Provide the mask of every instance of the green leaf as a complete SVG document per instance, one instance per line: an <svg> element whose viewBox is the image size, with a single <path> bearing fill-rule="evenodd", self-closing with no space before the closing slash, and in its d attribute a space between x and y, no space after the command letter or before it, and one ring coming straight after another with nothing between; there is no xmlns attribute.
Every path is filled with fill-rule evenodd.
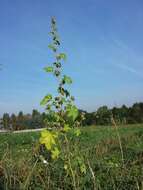
<svg viewBox="0 0 143 190"><path fill-rule="evenodd" d="M57 112L56 114L55 112L54 117L54 119L57 123L60 119L60 117Z"/></svg>
<svg viewBox="0 0 143 190"><path fill-rule="evenodd" d="M67 107L67 115L72 121L76 121L75 120L78 116L79 113L77 108L75 107L77 106L71 106L71 105Z"/></svg>
<svg viewBox="0 0 143 190"><path fill-rule="evenodd" d="M51 154L52 158L53 159L55 159L53 160L58 159L60 152L58 148L56 147L51 151L52 155Z"/></svg>
<svg viewBox="0 0 143 190"><path fill-rule="evenodd" d="M51 109L51 105L47 105L46 110L50 110Z"/></svg>
<svg viewBox="0 0 143 190"><path fill-rule="evenodd" d="M49 43L48 47L55 52L57 51L57 49L54 45L50 44Z"/></svg>
<svg viewBox="0 0 143 190"><path fill-rule="evenodd" d="M56 56L57 60L62 60L60 59L66 60L66 54L62 53L61 53Z"/></svg>
<svg viewBox="0 0 143 190"><path fill-rule="evenodd" d="M62 53L58 54L60 55L61 59L66 60L66 54Z"/></svg>
<svg viewBox="0 0 143 190"><path fill-rule="evenodd" d="M46 146L47 150L52 150L52 148L55 144L56 146L56 141L57 137L58 137L56 133L51 132L46 129L45 129L41 131L41 136L39 140L41 144L44 144Z"/></svg>
<svg viewBox="0 0 143 190"><path fill-rule="evenodd" d="M46 67L43 69L47 72L53 72L54 68L53 70L53 67Z"/></svg>
<svg viewBox="0 0 143 190"><path fill-rule="evenodd" d="M65 132L67 132L71 130L71 129L68 124L65 124L63 130Z"/></svg>
<svg viewBox="0 0 143 190"><path fill-rule="evenodd" d="M75 129L74 132L74 134L78 137L81 133L80 129Z"/></svg>
<svg viewBox="0 0 143 190"><path fill-rule="evenodd" d="M46 105L50 100L51 102L52 97L52 96L53 95L49 94L45 96L40 103L40 105Z"/></svg>
<svg viewBox="0 0 143 190"><path fill-rule="evenodd" d="M65 83L70 84L72 83L72 79L69 77L65 75L64 76L63 81L64 79Z"/></svg>

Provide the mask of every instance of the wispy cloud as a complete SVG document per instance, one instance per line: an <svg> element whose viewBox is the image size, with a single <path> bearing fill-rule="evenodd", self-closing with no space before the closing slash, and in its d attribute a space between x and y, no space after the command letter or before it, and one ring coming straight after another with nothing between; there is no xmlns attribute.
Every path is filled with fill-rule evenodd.
<svg viewBox="0 0 143 190"><path fill-rule="evenodd" d="M133 59L132 60L137 62L135 63L141 63L143 62L143 58L139 53L135 52L135 50L122 40L121 39L113 38L112 41L115 47L121 50L124 56L125 56L129 59Z"/></svg>
<svg viewBox="0 0 143 190"><path fill-rule="evenodd" d="M130 66L123 64L115 64L113 65L125 71L129 71L127 72L137 75L139 77L143 78L143 74L134 68Z"/></svg>
<svg viewBox="0 0 143 190"><path fill-rule="evenodd" d="M119 50L119 54L116 56L115 57L113 56L109 58L110 61L114 67L117 67L122 70L126 71L131 74L133 74L141 78L143 78L143 75L141 70L137 69L138 67L136 66L139 66L140 69L143 62L143 58L142 56L137 54L131 47L122 40L121 39L113 38L112 39L112 43L114 47L115 48Z"/></svg>
<svg viewBox="0 0 143 190"><path fill-rule="evenodd" d="M127 44L120 39L115 38L113 39L112 40L115 45L116 46L121 49L123 50L130 51L131 50Z"/></svg>

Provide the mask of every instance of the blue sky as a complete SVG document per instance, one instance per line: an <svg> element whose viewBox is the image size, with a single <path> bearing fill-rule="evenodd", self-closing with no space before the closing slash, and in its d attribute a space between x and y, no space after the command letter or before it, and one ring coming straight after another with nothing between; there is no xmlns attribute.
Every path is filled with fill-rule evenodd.
<svg viewBox="0 0 143 190"><path fill-rule="evenodd" d="M137 101L143 101L143 9L143 0L73 0L71 1L65 0L4 0L0 2L0 64L2 64L2 69L0 72L0 114L7 112L11 113L23 110L25 113L30 112L34 108L42 110L39 103L43 96L49 92L54 93L56 82L41 69L45 66L51 63L51 53L48 47L50 40L48 33L50 30L50 20L51 16L55 16L57 20L58 28L62 42L63 50L68 55L67 63L65 63L65 73L73 78L74 83L71 87L72 94L76 97L76 103L81 108L89 111L93 111L100 106L105 104L111 107L115 105L119 106L123 104L130 105Z"/></svg>

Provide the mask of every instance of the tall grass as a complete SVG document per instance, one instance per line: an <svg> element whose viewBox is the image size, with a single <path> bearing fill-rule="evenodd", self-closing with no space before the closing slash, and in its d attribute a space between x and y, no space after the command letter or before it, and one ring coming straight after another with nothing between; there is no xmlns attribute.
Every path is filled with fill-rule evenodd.
<svg viewBox="0 0 143 190"><path fill-rule="evenodd" d="M119 127L118 130L123 153L124 163L123 162L121 153L121 149L117 133L114 128L99 127L91 127L82 129L82 135L77 143L76 154L82 154L84 158L86 167L86 174L81 174L79 170L73 165L74 173L74 181L70 174L68 175L65 171L62 164L62 160L54 161L46 165L39 158L38 152L35 147L39 135L38 133L22 134L6 134L0 135L0 189L3 190L21 190L25 189L40 190L64 190L81 189L86 190L90 189L113 190L111 189L120 190L142 190L143 188L143 126L139 125L140 126L135 126ZM71 162L74 164L74 160L71 154ZM70 149L75 150L70 143Z"/></svg>

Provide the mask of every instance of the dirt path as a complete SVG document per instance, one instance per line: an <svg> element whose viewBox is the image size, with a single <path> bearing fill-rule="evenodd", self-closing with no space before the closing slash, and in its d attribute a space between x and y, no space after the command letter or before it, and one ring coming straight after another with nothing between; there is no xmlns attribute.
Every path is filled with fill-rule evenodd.
<svg viewBox="0 0 143 190"><path fill-rule="evenodd" d="M33 132L40 131L46 128L39 128L37 129L31 129L21 130L15 131L3 130L5 129L1 130L0 129L0 133L9 133L7 132L16 133L20 133Z"/></svg>

